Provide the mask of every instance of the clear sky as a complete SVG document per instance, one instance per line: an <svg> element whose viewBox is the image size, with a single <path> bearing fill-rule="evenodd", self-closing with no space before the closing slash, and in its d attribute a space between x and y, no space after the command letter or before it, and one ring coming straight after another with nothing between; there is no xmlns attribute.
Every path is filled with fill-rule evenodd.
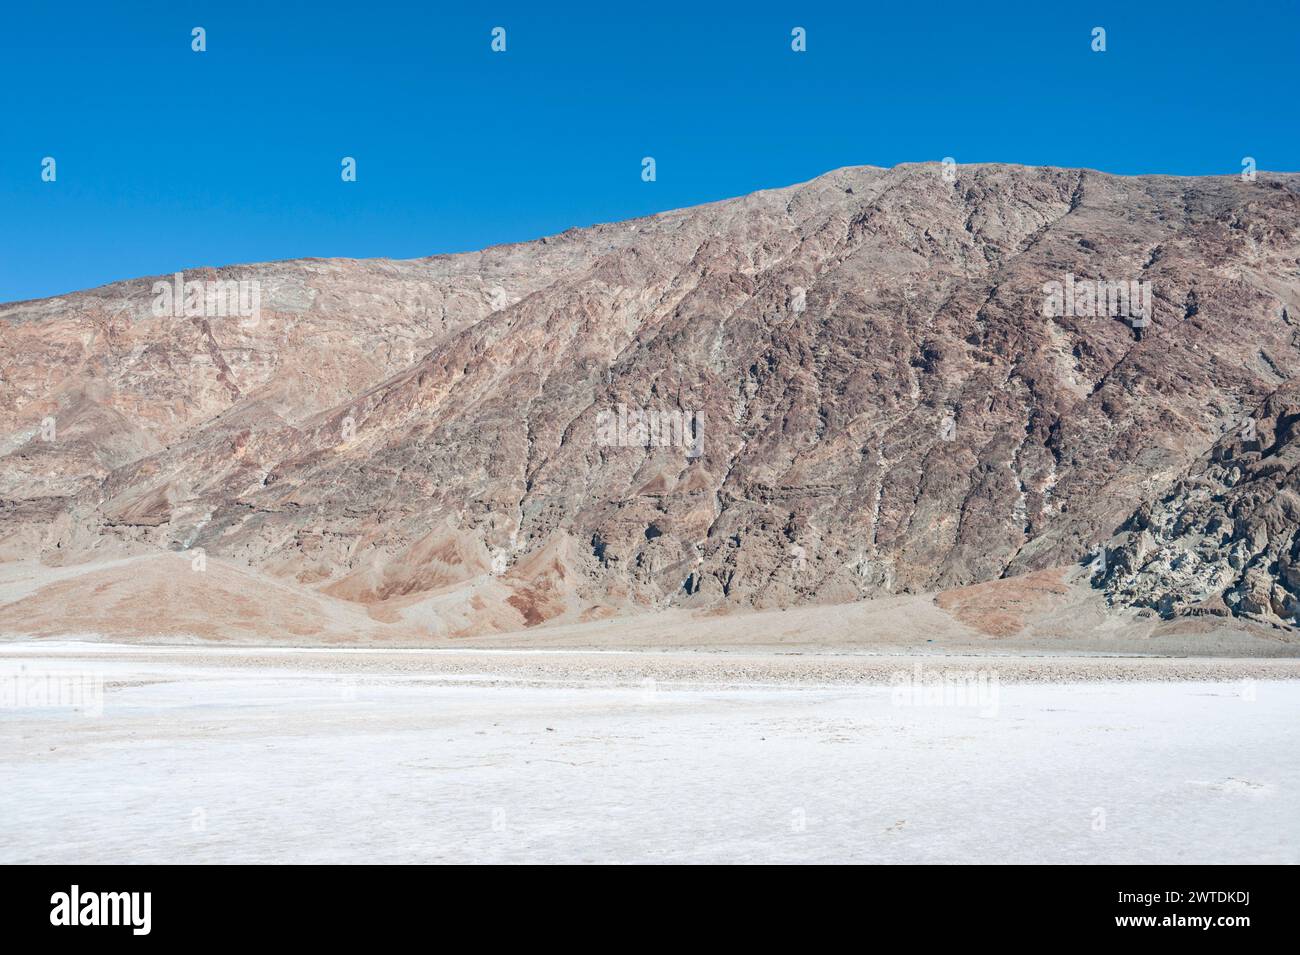
<svg viewBox="0 0 1300 955"><path fill-rule="evenodd" d="M1247 155L1263 170L1300 171L1300 2L1107 2L675 3L658 0L616 3L422 3L261 0L102 2L14 0L0 12L0 301L59 294L116 280L195 267L308 256L409 257L473 249L799 182L840 166L943 159L1079 166L1119 173L1236 174ZM205 27L207 52L193 53L191 29ZM791 30L807 29L807 52L791 50ZM357 181L341 181L344 156L357 159ZM656 182L640 178L645 155L656 158ZM490 50L495 26L506 29L506 52ZM1092 29L1106 29L1106 52L1092 52ZM40 178L47 155L57 161L54 183Z"/></svg>

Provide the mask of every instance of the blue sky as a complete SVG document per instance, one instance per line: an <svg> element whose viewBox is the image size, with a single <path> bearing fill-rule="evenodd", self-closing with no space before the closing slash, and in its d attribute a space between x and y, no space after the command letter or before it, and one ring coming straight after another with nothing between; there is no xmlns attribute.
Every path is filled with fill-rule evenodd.
<svg viewBox="0 0 1300 955"><path fill-rule="evenodd" d="M203 266L308 256L417 256L472 249L790 184L841 166L942 159L1081 166L1121 173L1234 174L1251 155L1262 170L1300 171L1300 3L1248 3L740 3L462 4L365 2L29 2L6 4L0 26L0 301L57 294L120 279ZM357 182L340 181L343 156L357 158ZM807 53L789 48L794 26L807 29ZM643 156L656 157L657 182L641 181ZM207 30L207 53L190 50L195 25ZM506 28L506 53L489 49L494 26ZM1105 54L1089 49L1096 25L1107 29ZM57 161L57 181L40 180L45 156Z"/></svg>

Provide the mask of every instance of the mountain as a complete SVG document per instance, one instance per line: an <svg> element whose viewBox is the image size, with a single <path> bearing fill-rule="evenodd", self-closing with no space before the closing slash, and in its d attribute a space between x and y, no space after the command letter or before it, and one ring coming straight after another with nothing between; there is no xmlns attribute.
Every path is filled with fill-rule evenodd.
<svg viewBox="0 0 1300 955"><path fill-rule="evenodd" d="M712 613L946 591L1051 571L1121 615L1218 615L1284 631L1300 609L1300 502L1295 471L1300 305L1300 175L1187 178L999 165L844 168L795 186L474 253L414 260L306 260L194 270L0 307L0 556L9 566L0 630L82 629L130 604L133 624L167 628L213 604L183 630L220 636L244 594L246 626L321 632L312 600L331 602L377 632L460 636L674 609ZM256 294L257 308L233 315L237 282ZM183 282L207 282L191 302Z"/></svg>

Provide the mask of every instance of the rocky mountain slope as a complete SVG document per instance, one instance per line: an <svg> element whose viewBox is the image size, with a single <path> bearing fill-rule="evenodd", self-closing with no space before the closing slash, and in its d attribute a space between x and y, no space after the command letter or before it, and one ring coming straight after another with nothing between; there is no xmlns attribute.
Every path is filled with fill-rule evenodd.
<svg viewBox="0 0 1300 955"><path fill-rule="evenodd" d="M1300 351L1300 176L1130 178L1055 168L920 165L844 168L797 186L475 253L408 261L308 260L185 272L184 279L256 281L262 301L257 317L156 314L153 278L0 309L0 558L53 569L181 551L199 576L209 560L345 603L375 622L435 635L485 632L661 609L767 608L950 589L1087 561L1107 546L1107 564L1091 578L1112 605L1177 615L1213 607L1283 626L1296 615L1295 397L1290 382ZM1079 300L1048 315L1051 284L1150 282L1150 323ZM3 611L11 628L33 611L17 601ZM1239 440L1246 419L1257 419L1254 442Z"/></svg>
<svg viewBox="0 0 1300 955"><path fill-rule="evenodd" d="M1271 394L1256 414L1246 418L1239 430L1219 440L1203 460L1165 494L1141 506L1098 557L1097 580L1113 603L1151 607L1166 616L1193 614L1241 615L1268 623L1294 620L1300 608L1300 429L1300 389L1292 385Z"/></svg>

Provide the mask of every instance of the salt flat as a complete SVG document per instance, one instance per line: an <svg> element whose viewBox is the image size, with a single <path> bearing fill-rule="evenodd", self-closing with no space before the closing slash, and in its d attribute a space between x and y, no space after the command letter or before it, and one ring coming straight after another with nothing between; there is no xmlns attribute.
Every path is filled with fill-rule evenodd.
<svg viewBox="0 0 1300 955"><path fill-rule="evenodd" d="M1188 661L985 657L880 660L768 654L303 652L30 644L0 646L0 862L779 862L1294 863L1300 860L1300 692L1293 662ZM823 679L858 665L859 680Z"/></svg>

